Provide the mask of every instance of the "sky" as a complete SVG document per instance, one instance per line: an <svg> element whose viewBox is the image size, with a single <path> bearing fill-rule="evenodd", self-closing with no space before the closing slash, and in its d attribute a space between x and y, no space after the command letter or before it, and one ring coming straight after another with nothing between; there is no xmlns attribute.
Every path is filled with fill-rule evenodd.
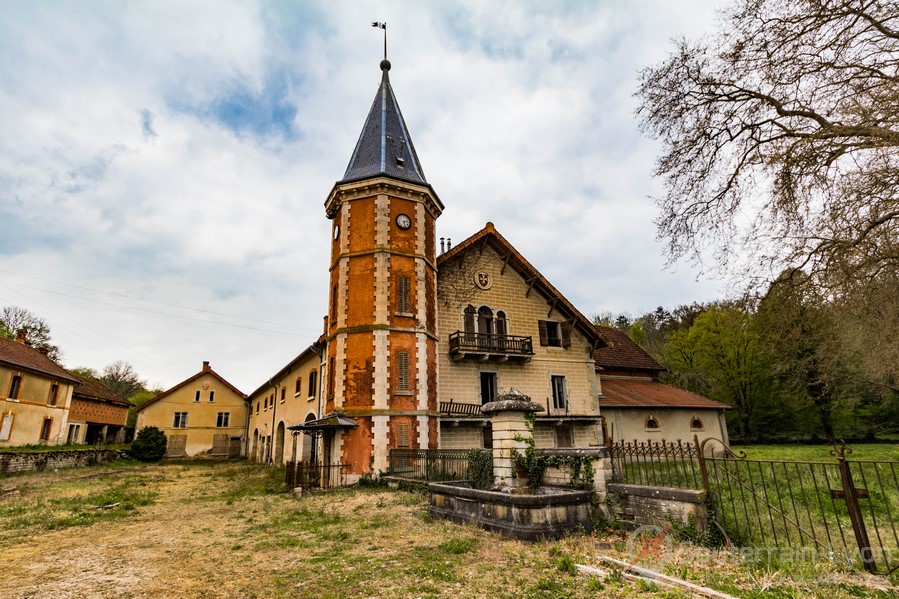
<svg viewBox="0 0 899 599"><path fill-rule="evenodd" d="M169 388L199 371L204 360L240 390L249 394L319 337L326 312L330 223L322 206L334 183L342 177L380 81L384 34L370 22L387 22L391 82L427 179L447 207L438 221L438 236L461 242L490 222L587 317L603 312L634 314L723 297L726 287L685 262L667 266L654 222L663 183L652 175L660 144L639 134L635 93L640 69L663 61L677 37L696 38L713 30L717 0L482 1L98 1L81 2L0 0L0 269L0 304L24 307L47 321L65 367L101 368L124 359L153 387Z"/></svg>

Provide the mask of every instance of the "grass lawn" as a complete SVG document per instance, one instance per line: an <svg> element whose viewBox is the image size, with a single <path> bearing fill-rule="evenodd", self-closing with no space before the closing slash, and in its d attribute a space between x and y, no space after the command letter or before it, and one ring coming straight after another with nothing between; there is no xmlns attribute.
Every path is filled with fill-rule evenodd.
<svg viewBox="0 0 899 599"><path fill-rule="evenodd" d="M283 491L283 470L236 463L197 461L149 465L125 463L0 479L0 597L457 597L689 597L687 593L644 582L630 582L617 575L605 580L576 572L575 563L603 568L595 556L601 553L628 560L643 553L642 565L743 597L895 597L888 579L826 565L742 562L740 556L680 544L669 537L661 544L613 531L574 536L555 542L527 543L509 540L473 527L432 520L427 513L425 494L379 488L357 488L325 493L308 493L297 500Z"/></svg>
<svg viewBox="0 0 899 599"><path fill-rule="evenodd" d="M756 445L734 446L734 451L746 451L747 459L762 460L779 460L822 461L827 462L837 460L829 453L833 448L828 445L800 445ZM853 444L848 447L853 451L846 457L851 460L899 461L899 444L881 443L872 443L870 444Z"/></svg>

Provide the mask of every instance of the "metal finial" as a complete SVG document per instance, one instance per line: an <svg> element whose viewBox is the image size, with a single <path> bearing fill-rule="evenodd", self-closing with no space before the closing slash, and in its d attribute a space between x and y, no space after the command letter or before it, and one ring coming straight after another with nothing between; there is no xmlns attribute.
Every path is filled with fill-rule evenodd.
<svg viewBox="0 0 899 599"><path fill-rule="evenodd" d="M373 27L382 29L384 32L384 62L387 62L387 32L386 34L387 26L387 22L372 22ZM384 64L382 61L382 65Z"/></svg>

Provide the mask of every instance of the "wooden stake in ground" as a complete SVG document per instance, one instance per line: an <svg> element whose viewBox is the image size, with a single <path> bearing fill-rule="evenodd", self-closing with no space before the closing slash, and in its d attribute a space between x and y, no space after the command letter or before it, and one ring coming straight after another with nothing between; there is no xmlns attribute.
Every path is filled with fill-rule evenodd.
<svg viewBox="0 0 899 599"><path fill-rule="evenodd" d="M602 561L616 565L632 573L654 581L688 590L697 594L714 599L736 599L734 596L705 587L699 586L681 579L665 575L655 571L604 555L596 556Z"/></svg>

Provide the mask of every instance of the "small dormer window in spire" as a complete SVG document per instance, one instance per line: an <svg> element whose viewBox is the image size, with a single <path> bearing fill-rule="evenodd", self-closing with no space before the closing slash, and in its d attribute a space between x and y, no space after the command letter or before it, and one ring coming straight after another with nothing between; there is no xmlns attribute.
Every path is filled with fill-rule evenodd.
<svg viewBox="0 0 899 599"><path fill-rule="evenodd" d="M404 158L400 156L396 156L396 167L404 169L405 167L405 160Z"/></svg>

